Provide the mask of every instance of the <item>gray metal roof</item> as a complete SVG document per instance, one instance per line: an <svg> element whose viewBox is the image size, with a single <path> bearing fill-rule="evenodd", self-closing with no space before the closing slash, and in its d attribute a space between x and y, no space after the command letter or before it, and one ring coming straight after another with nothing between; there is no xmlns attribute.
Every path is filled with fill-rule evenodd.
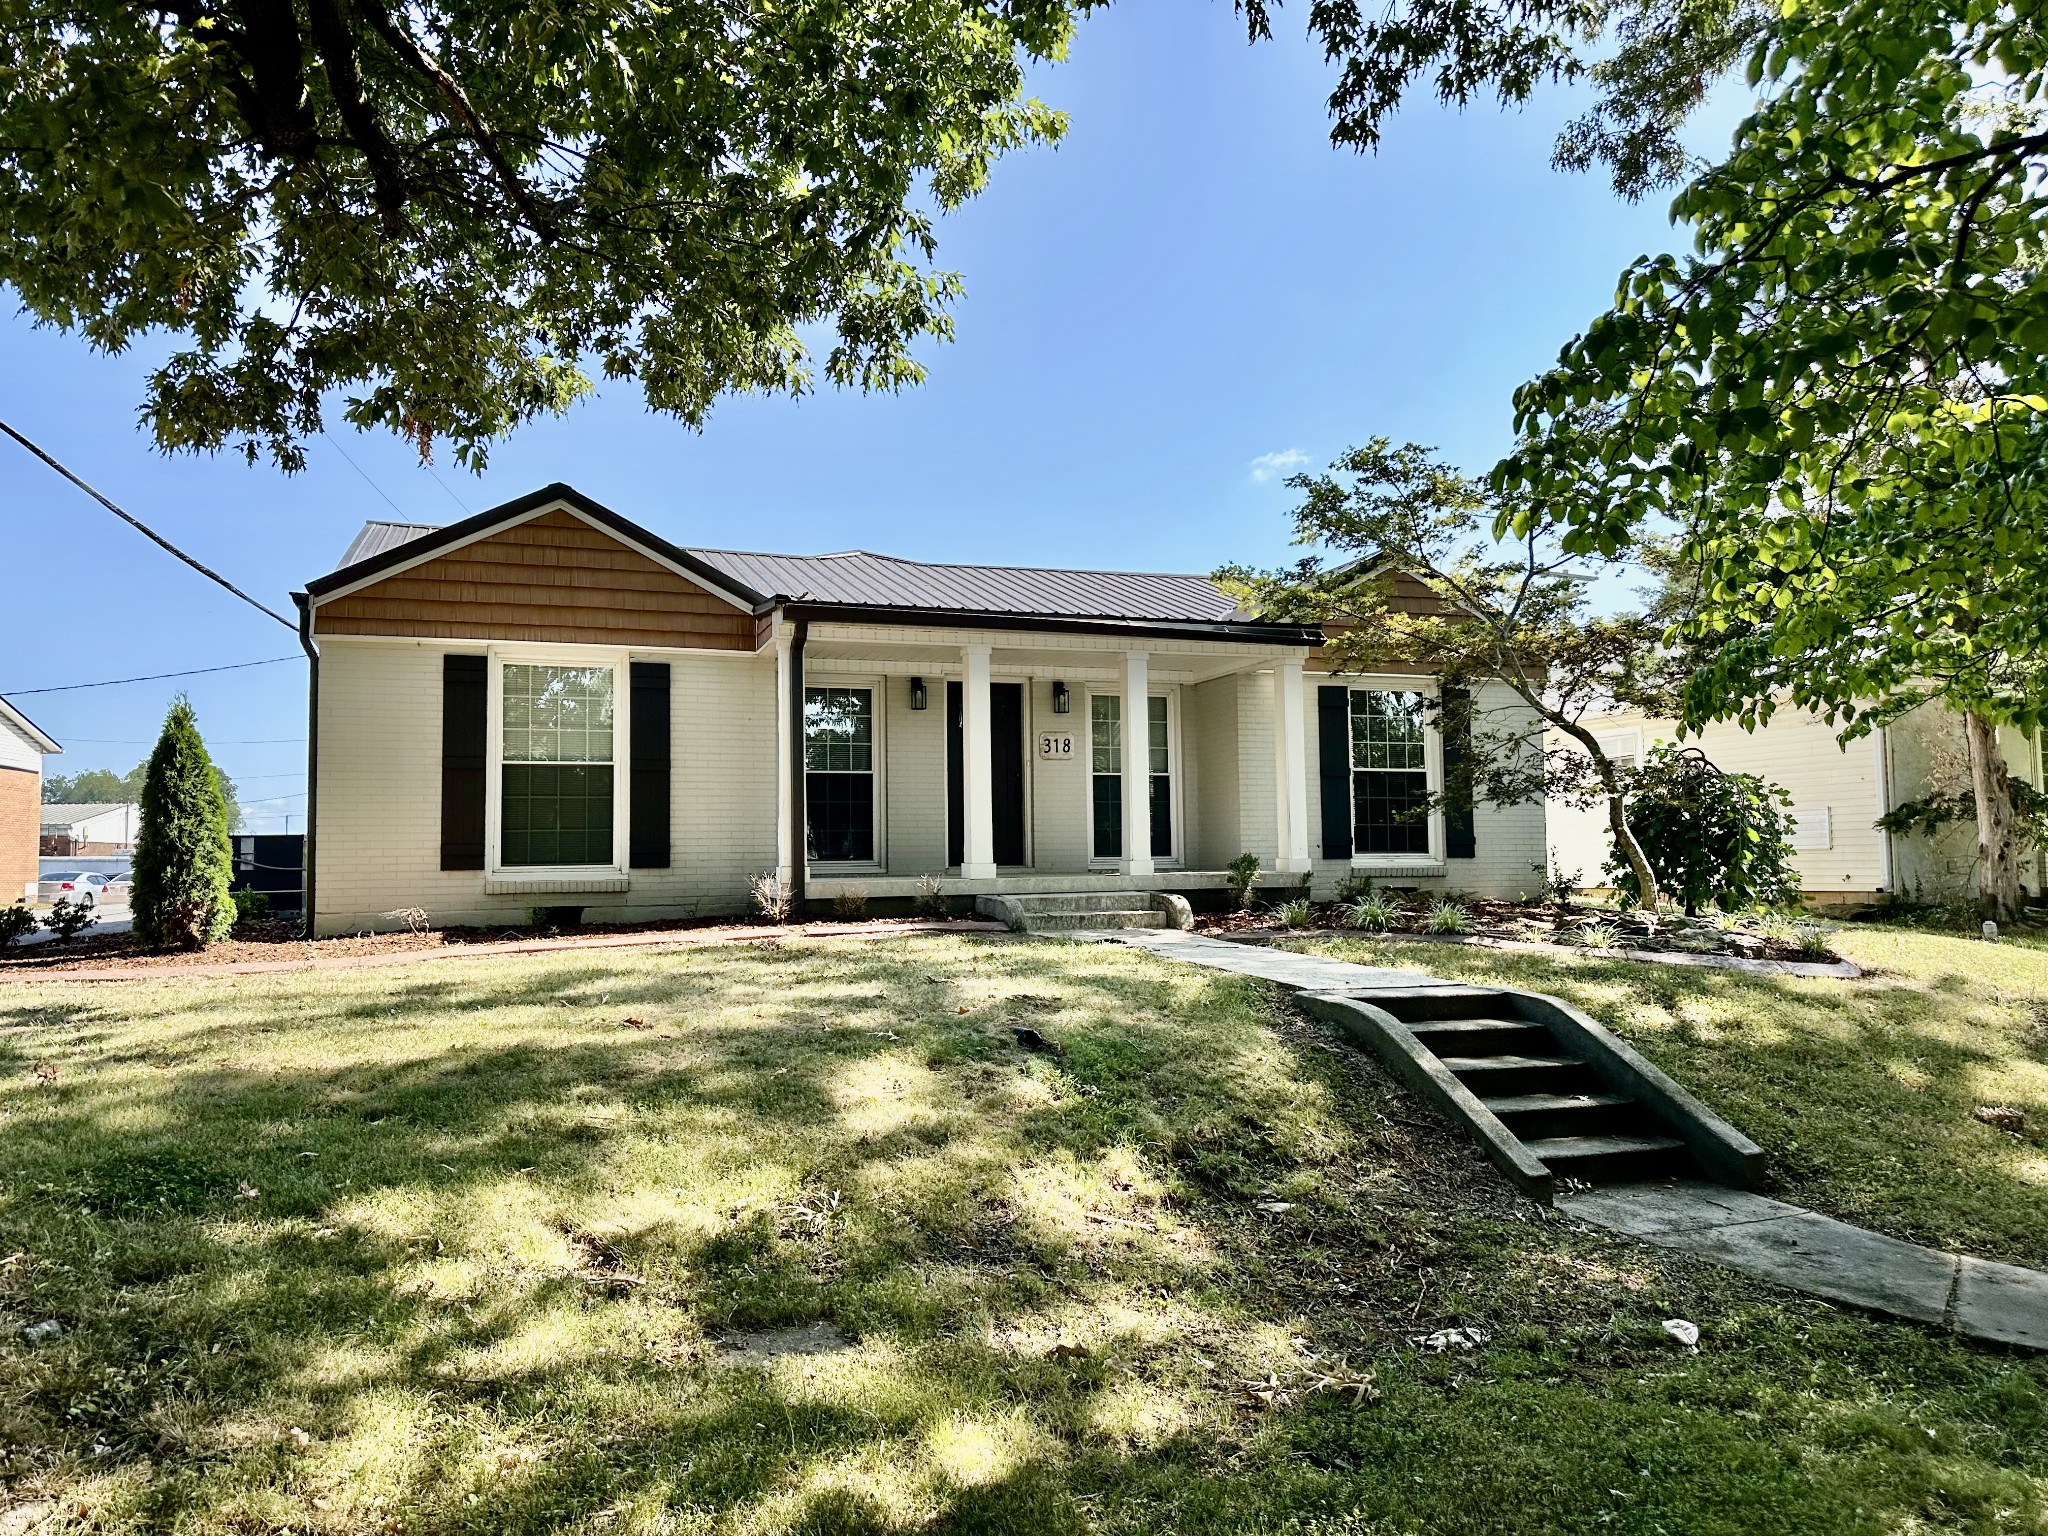
<svg viewBox="0 0 2048 1536"><path fill-rule="evenodd" d="M357 533L339 563L339 567L345 567L375 556L438 530L438 525L371 520Z"/></svg>
<svg viewBox="0 0 2048 1536"><path fill-rule="evenodd" d="M44 829L69 827L103 814L119 811L136 811L139 815L139 808L132 803L46 803L41 806L40 819Z"/></svg>
<svg viewBox="0 0 2048 1536"><path fill-rule="evenodd" d="M860 550L815 557L694 548L689 553L752 589L780 599L866 606L951 610L993 614L1214 624L1239 617L1235 603L1206 577L1195 575L925 563Z"/></svg>

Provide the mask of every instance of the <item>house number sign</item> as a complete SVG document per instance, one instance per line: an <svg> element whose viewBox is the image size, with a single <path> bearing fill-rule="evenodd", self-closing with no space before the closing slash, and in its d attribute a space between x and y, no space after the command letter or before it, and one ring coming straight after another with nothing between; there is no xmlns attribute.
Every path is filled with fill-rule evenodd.
<svg viewBox="0 0 2048 1536"><path fill-rule="evenodd" d="M1039 737L1039 757L1046 760L1066 760L1075 757L1075 736L1071 733L1041 733Z"/></svg>

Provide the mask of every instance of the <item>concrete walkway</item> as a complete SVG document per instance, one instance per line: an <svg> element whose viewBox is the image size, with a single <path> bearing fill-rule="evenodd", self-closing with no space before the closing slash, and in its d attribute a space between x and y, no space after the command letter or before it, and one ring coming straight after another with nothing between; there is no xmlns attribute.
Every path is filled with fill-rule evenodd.
<svg viewBox="0 0 2048 1536"><path fill-rule="evenodd" d="M1800 1291L1885 1314L1948 1328L1964 1337L2048 1352L2048 1273L1921 1247L1750 1192L1685 1180L1662 1184L1611 1186L1562 1195L1556 1205L1581 1220L1647 1243L1701 1257ZM1456 984L1406 971L1367 966L1171 930L1126 930L1075 936L1122 944L1207 968L1259 978L1295 991L1368 997L1376 989Z"/></svg>

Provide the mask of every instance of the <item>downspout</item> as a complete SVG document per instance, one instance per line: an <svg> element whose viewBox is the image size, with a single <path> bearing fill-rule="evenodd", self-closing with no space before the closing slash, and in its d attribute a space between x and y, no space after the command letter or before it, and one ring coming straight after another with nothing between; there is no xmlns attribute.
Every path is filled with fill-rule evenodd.
<svg viewBox="0 0 2048 1536"><path fill-rule="evenodd" d="M302 890L304 938L314 938L315 898L315 830L317 822L319 727L319 654L312 638L313 606L308 594L300 592L292 594L299 611L299 639L309 661L308 688L308 737L306 821L302 847Z"/></svg>
<svg viewBox="0 0 2048 1536"><path fill-rule="evenodd" d="M808 629L808 618L795 617L790 648L789 735L791 761L789 765L790 803L788 809L792 831L790 913L792 921L802 922L806 894L807 872L807 820L804 685L803 663Z"/></svg>
<svg viewBox="0 0 2048 1536"><path fill-rule="evenodd" d="M1887 727L1881 723L1874 732L1876 763L1876 789L1880 817L1888 816L1893 807L1890 802L1891 777L1890 766L1890 747ZM1894 863L1893 833L1889 828L1880 826L1878 888L1880 892L1895 897L1900 894L1892 890Z"/></svg>

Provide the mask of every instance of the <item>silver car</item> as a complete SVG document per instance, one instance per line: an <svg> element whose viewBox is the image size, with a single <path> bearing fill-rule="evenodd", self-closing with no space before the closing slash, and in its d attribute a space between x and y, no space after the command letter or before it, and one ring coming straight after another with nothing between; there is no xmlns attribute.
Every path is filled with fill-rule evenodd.
<svg viewBox="0 0 2048 1536"><path fill-rule="evenodd" d="M96 908L100 903L104 888L110 883L107 875L95 872L54 872L40 877L38 884L38 900L52 903L68 898L75 907Z"/></svg>

